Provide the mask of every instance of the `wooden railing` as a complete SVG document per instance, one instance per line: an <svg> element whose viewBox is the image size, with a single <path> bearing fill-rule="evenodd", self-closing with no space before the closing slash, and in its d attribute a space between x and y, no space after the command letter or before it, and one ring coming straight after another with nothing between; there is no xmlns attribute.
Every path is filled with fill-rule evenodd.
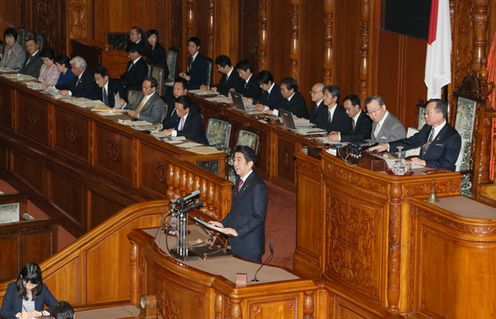
<svg viewBox="0 0 496 319"><path fill-rule="evenodd" d="M143 228L156 227L160 225L161 215L168 207L168 200L158 200L133 205L120 211L98 226L55 255L40 264L43 275L43 280L57 299L66 300L76 306L83 306L113 303L130 301L130 243L126 236L133 228ZM3 298L8 282L1 282L0 287L0 299Z"/></svg>

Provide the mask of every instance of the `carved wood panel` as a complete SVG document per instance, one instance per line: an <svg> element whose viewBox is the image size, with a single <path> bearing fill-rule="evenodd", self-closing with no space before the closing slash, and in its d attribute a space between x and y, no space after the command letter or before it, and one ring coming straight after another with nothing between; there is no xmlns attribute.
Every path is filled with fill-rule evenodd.
<svg viewBox="0 0 496 319"><path fill-rule="evenodd" d="M17 120L18 131L29 138L40 142L48 146L49 137L48 134L48 115L49 105L46 101L41 101L33 96L22 94L18 95L17 112L18 115Z"/></svg>
<svg viewBox="0 0 496 319"><path fill-rule="evenodd" d="M69 154L77 157L85 162L89 162L89 121L87 118L83 118L75 114L59 108L55 108L55 120L57 124L55 128L55 148L60 151L69 153Z"/></svg>
<svg viewBox="0 0 496 319"><path fill-rule="evenodd" d="M243 41L238 41L238 54L239 60L246 59L250 62L255 70L259 70L259 60L266 55L266 51L259 50L260 46L259 45L259 38L261 34L266 27L266 21L261 19L259 11L260 1L246 0L239 0L239 30L238 39L243 39ZM265 42L265 39L261 39L260 41ZM261 2L267 2L266 0Z"/></svg>
<svg viewBox="0 0 496 319"><path fill-rule="evenodd" d="M12 91L7 87L3 86L0 85L0 125L6 128L10 128L12 127L11 123L12 109L12 102L11 95Z"/></svg>
<svg viewBox="0 0 496 319"><path fill-rule="evenodd" d="M18 177L32 188L36 192L39 194L44 194L44 185L43 178L44 172L43 167L36 162L32 160L27 158L22 155L15 152L12 152L11 160L12 164L12 173Z"/></svg>

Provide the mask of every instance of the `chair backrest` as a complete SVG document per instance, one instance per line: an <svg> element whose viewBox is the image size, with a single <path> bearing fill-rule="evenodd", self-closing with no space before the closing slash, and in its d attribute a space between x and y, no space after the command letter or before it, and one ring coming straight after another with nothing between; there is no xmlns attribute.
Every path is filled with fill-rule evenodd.
<svg viewBox="0 0 496 319"><path fill-rule="evenodd" d="M407 150L405 153L406 158L407 157L412 156L419 156L421 147L417 147L417 148ZM407 138L408 138L419 132L419 130L411 127L408 127L407 132Z"/></svg>
<svg viewBox="0 0 496 319"><path fill-rule="evenodd" d="M23 49L25 46L25 36L26 32L25 29L21 28L20 28L16 31L18 32L17 42Z"/></svg>
<svg viewBox="0 0 496 319"><path fill-rule="evenodd" d="M142 91L134 90L129 90L127 95L128 101L129 104L133 104L137 101L139 94Z"/></svg>
<svg viewBox="0 0 496 319"><path fill-rule="evenodd" d="M157 93L162 97L165 93L165 87L164 68L157 66L152 66L151 69L151 77L155 78L157 81Z"/></svg>
<svg viewBox="0 0 496 319"><path fill-rule="evenodd" d="M211 59L209 58L208 57L207 66L207 81L206 85L210 88L212 73L212 64L213 64Z"/></svg>
<svg viewBox="0 0 496 319"><path fill-rule="evenodd" d="M241 145L243 145L248 146L254 150L256 155L258 154L259 142L259 138L258 134L255 133L248 130L240 129L238 133L238 137L237 139L236 146Z"/></svg>
<svg viewBox="0 0 496 319"><path fill-rule="evenodd" d="M127 33L107 33L107 43L111 45L112 45L113 49L116 50L126 50L127 44L129 40L129 34Z"/></svg>
<svg viewBox="0 0 496 319"><path fill-rule="evenodd" d="M36 34L36 38L38 43L38 48L40 51L43 50L44 44L44 36L40 34Z"/></svg>
<svg viewBox="0 0 496 319"><path fill-rule="evenodd" d="M171 86L173 85L175 77L177 59L177 55L178 53L176 48L172 47L168 49L166 60L167 66L169 71L166 81L165 79L165 84Z"/></svg>
<svg viewBox="0 0 496 319"><path fill-rule="evenodd" d="M471 160L471 147L473 136L474 125L476 113L476 101L468 99L463 97L459 97L457 101L457 110L455 124L455 128L461 136L461 151L456 164L459 171L468 171L472 168L470 166Z"/></svg>
<svg viewBox="0 0 496 319"><path fill-rule="evenodd" d="M207 138L209 145L218 147L219 148L228 148L229 144L231 132L231 124L224 120L216 118L210 118L208 122L207 131L206 136L207 134Z"/></svg>

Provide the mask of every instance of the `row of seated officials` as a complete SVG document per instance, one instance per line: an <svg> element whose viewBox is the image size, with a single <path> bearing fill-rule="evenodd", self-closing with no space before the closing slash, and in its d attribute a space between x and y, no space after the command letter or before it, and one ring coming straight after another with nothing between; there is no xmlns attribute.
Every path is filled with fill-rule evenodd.
<svg viewBox="0 0 496 319"><path fill-rule="evenodd" d="M27 263L20 271L15 281L8 284L2 303L0 310L0 319L10 319L19 318L24 319L43 318L66 319L72 319L76 317L72 306L67 301L57 301L48 288L43 282L41 268L36 263Z"/></svg>
<svg viewBox="0 0 496 319"><path fill-rule="evenodd" d="M377 145L370 148L371 151L396 151L399 145L406 149L421 147L420 155L411 159L413 164L429 167L454 170L461 146L461 137L455 129L447 123L447 104L440 99L431 100L426 103L426 125L416 134L406 139L406 129L399 119L389 112L383 99L378 95L368 97L365 102L366 109L362 110L360 100L356 94L347 95L340 104L341 93L338 86L315 83L309 93L313 102L309 112L303 96L298 89L298 82L292 77L283 78L278 86L270 71L265 70L255 73L249 61L243 60L234 65L228 56L220 55L215 60L215 66L222 75L218 85L212 89L226 96L232 89L250 100L259 111L268 114L278 116L280 108L292 112L296 117L307 118L319 128L326 130L330 141L356 142L367 141ZM61 65L56 58L55 64L61 71L55 85L62 95L82 96L92 99L99 99L111 107L115 105L114 94L119 92L122 98L117 105L126 109L129 116L157 124L165 136L183 135L192 140L207 144L203 123L199 109L185 96L188 90L209 88L205 85L209 83L208 58L200 52L201 43L198 37L190 37L187 42L187 48L189 55L187 70L180 73L173 86L173 99L166 102L156 93L157 85L156 79L147 77L148 67L139 44L133 41L127 47L129 62L125 71L119 79L109 79L107 70L100 65L92 75L87 69L86 61L81 57L75 57ZM33 58L37 49L36 40L26 39L26 50ZM128 90L142 87L138 97L133 103L126 101ZM27 58L20 72L29 74L31 59ZM42 74L38 74L40 81L44 83ZM49 62L50 58L43 57L43 62ZM174 104L174 111L167 106ZM134 39L131 29L130 40ZM182 88L176 91L176 85Z"/></svg>

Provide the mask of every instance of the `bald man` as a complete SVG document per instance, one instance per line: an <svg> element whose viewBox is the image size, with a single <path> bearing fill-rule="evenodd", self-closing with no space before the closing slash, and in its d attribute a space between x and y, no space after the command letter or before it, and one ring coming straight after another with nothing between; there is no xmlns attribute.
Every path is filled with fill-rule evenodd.
<svg viewBox="0 0 496 319"><path fill-rule="evenodd" d="M310 114L310 122L314 124L319 128L325 128L325 124L327 120L328 113L327 108L323 103L323 92L324 84L319 82L314 84L310 92L312 102L312 106Z"/></svg>

